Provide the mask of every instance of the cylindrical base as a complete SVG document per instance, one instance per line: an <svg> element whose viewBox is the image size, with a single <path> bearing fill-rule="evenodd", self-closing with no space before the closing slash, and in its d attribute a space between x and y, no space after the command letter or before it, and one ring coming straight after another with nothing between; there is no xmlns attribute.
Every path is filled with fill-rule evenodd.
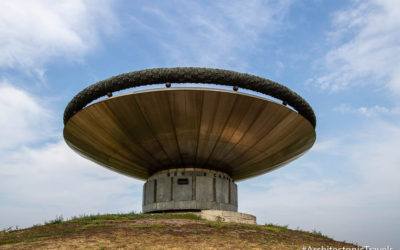
<svg viewBox="0 0 400 250"><path fill-rule="evenodd" d="M143 212L171 211L190 210L208 210L206 209L218 210L237 211L237 186L228 174L221 172L212 170L196 168L182 168L180 169L174 169L164 170L156 173L149 178L144 185L143 196Z"/></svg>

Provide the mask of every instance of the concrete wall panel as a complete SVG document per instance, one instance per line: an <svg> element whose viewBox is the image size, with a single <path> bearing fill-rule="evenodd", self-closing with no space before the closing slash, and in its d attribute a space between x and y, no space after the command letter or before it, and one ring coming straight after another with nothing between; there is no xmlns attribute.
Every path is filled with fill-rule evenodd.
<svg viewBox="0 0 400 250"><path fill-rule="evenodd" d="M237 206L238 205L238 201L237 186L234 182L230 182L230 186L231 186L230 190L231 194L231 201L230 203Z"/></svg>
<svg viewBox="0 0 400 250"><path fill-rule="evenodd" d="M157 196L156 201L159 202L170 201L172 197L171 196L171 177L161 177L157 179L157 193L156 191Z"/></svg>
<svg viewBox="0 0 400 250"><path fill-rule="evenodd" d="M229 203L229 181L226 179L221 178L217 177L216 180L216 202L225 203Z"/></svg>
<svg viewBox="0 0 400 250"><path fill-rule="evenodd" d="M178 176L174 178L173 185L173 200L176 201L185 201L192 200L192 177L186 176ZM180 183L186 183L184 184L178 184Z"/></svg>
<svg viewBox="0 0 400 250"><path fill-rule="evenodd" d="M213 199L213 181L212 177L202 176L196 176L196 200L205 201L212 201Z"/></svg>
<svg viewBox="0 0 400 250"><path fill-rule="evenodd" d="M154 194L155 180L149 180L145 185L145 203L146 205L155 202L154 198Z"/></svg>

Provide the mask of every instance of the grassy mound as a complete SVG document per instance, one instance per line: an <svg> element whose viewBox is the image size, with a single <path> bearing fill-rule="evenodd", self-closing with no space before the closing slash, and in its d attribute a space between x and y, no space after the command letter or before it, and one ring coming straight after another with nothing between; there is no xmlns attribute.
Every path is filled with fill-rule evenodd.
<svg viewBox="0 0 400 250"><path fill-rule="evenodd" d="M234 249L301 249L305 247L309 249L321 247L357 247L356 245L335 241L317 231L311 232L289 229L285 226L280 226L271 224L265 225L253 225L205 221L192 214L176 214L172 213L148 214L117 214L95 215L75 217L70 220L66 221L59 217L42 225L36 225L30 228L19 230L7 229L0 231L0 249L24 249L28 248L55 249L85 248L98 249L163 249L168 248L189 249Z"/></svg>

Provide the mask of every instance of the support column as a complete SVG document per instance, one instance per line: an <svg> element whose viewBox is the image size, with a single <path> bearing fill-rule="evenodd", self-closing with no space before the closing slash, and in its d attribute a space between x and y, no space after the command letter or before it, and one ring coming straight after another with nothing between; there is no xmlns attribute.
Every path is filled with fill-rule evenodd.
<svg viewBox="0 0 400 250"><path fill-rule="evenodd" d="M214 210L237 211L237 186L227 173L212 170L197 168L182 168L180 169L174 169L164 170L156 173L151 176L144 185L143 212L174 211L189 210L193 211L206 210Z"/></svg>

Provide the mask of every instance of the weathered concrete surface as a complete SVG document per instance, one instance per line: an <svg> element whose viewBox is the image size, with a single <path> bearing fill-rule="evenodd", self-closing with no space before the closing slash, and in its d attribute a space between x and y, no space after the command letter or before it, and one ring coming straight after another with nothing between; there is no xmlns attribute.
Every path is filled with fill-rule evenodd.
<svg viewBox="0 0 400 250"><path fill-rule="evenodd" d="M196 176L196 200L201 201L209 201L213 200L213 179L205 176Z"/></svg>
<svg viewBox="0 0 400 250"><path fill-rule="evenodd" d="M151 180L147 182L146 182L144 186L144 204L154 203L154 194L155 180Z"/></svg>
<svg viewBox="0 0 400 250"><path fill-rule="evenodd" d="M172 201L185 201L192 200L192 191L193 193L192 186L192 176L180 176L178 177L169 177L170 181L171 179L173 183ZM177 183L180 181L183 181L188 184L181 184ZM165 192L168 193L168 190ZM158 200L155 201L158 202Z"/></svg>
<svg viewBox="0 0 400 250"><path fill-rule="evenodd" d="M157 179L157 185L156 196L157 194L156 200L162 202L169 201L172 199L171 194L171 182L170 178L164 177L160 177L162 178Z"/></svg>
<svg viewBox="0 0 400 250"><path fill-rule="evenodd" d="M231 222L236 223L253 224L257 224L256 221L256 217L252 215L248 214L230 211L214 210L203 210L200 212L194 214L198 214L201 218L208 220L214 221Z"/></svg>
<svg viewBox="0 0 400 250"><path fill-rule="evenodd" d="M216 179L216 201L218 202L225 203L229 203L229 188L228 190L229 185L229 181L225 179L217 178Z"/></svg>
<svg viewBox="0 0 400 250"><path fill-rule="evenodd" d="M148 204L143 206L142 210L146 213L148 212L167 211L190 210L203 210L207 209L216 210L237 211L237 206L230 204L226 204L209 201L201 201L192 200L188 201L177 201L163 202L159 202Z"/></svg>
<svg viewBox="0 0 400 250"><path fill-rule="evenodd" d="M172 169L161 171L151 176L144 185L144 195L142 211L149 212L179 210L206 210L204 209L216 210L237 211L237 186L227 173L212 170L196 168L182 168L180 169Z"/></svg>

